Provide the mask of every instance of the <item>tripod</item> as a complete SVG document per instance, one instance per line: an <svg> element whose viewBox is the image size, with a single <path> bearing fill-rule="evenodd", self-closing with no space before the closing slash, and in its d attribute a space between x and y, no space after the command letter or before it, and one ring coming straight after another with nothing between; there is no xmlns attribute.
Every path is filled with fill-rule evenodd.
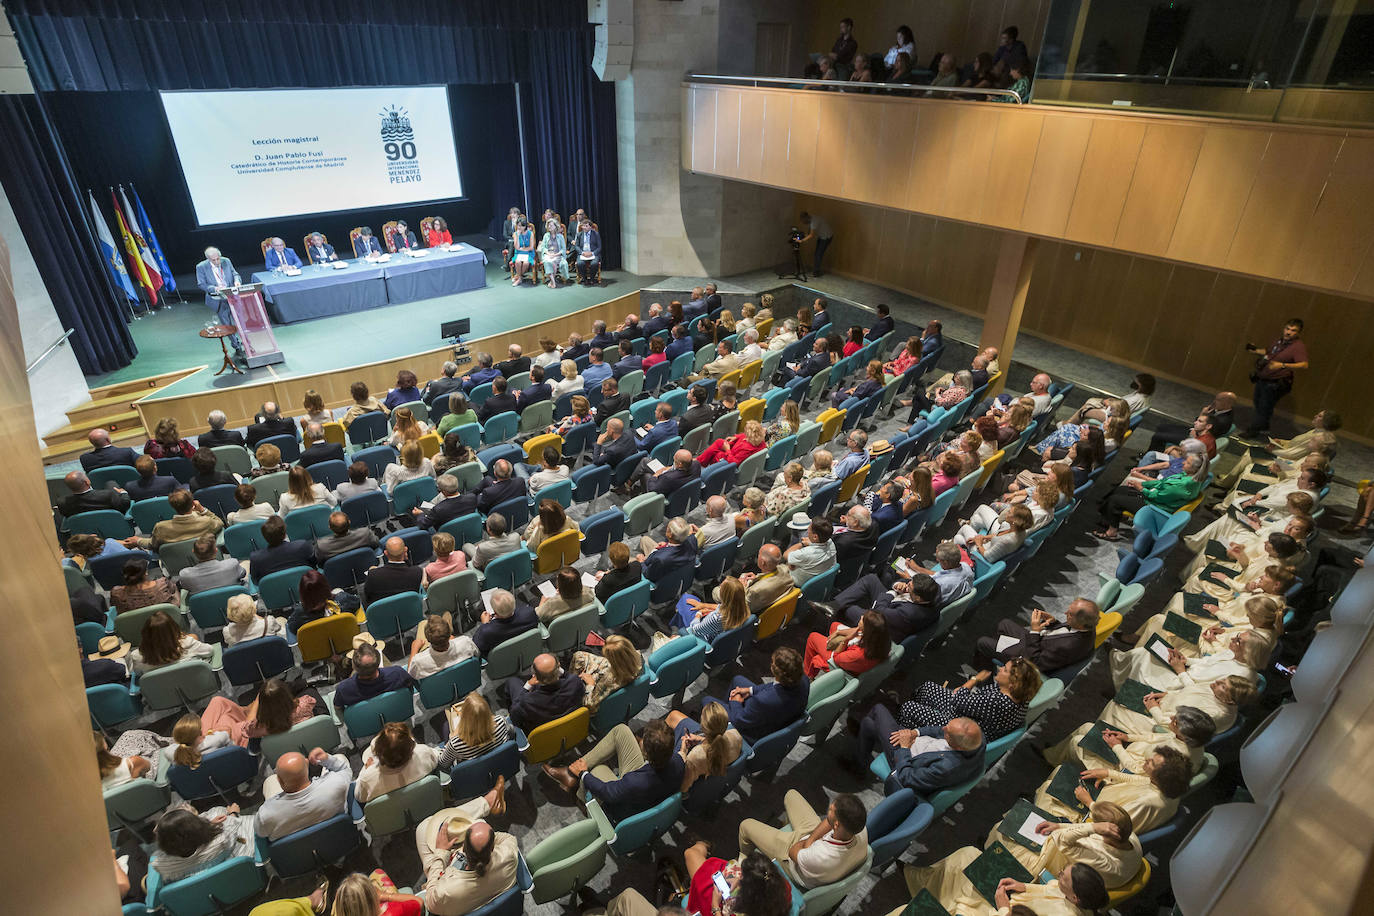
<svg viewBox="0 0 1374 916"><path fill-rule="evenodd" d="M794 263L794 272L790 275L780 272L778 274L778 279L793 279L804 282L808 279L803 269L800 244L796 242L792 242L793 257Z"/></svg>

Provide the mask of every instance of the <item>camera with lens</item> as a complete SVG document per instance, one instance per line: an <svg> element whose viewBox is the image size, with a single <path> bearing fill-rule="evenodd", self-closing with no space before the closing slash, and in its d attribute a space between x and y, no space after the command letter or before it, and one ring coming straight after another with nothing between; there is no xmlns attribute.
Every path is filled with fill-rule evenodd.
<svg viewBox="0 0 1374 916"><path fill-rule="evenodd" d="M796 226L789 228L788 237L789 243L794 250L799 249L803 238L803 234Z"/></svg>

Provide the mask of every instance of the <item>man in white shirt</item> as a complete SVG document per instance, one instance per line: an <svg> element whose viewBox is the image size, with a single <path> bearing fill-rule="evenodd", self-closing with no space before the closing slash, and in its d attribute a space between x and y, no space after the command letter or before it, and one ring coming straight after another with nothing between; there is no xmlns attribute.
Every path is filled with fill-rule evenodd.
<svg viewBox="0 0 1374 916"><path fill-rule="evenodd" d="M784 320L780 326L776 326L773 334L768 343L768 350L772 351L783 349L798 339L796 333L796 319L789 318Z"/></svg>
<svg viewBox="0 0 1374 916"><path fill-rule="evenodd" d="M825 818L820 818L799 792L789 789L783 801L791 832L776 828L751 818L740 823L738 840L741 856L755 849L781 863L789 877L803 888L811 888L835 882L850 874L863 863L867 853L866 812L862 803L855 795L845 793L837 795L830 803Z"/></svg>
<svg viewBox="0 0 1374 916"><path fill-rule="evenodd" d="M804 586L806 582L830 568L835 562L835 547L832 541L833 527L830 521L823 517L812 519L806 535L788 549L784 555L794 584L798 587Z"/></svg>
<svg viewBox="0 0 1374 916"><path fill-rule="evenodd" d="M823 217L803 211L800 215L800 220L807 234L800 240L802 244L814 240L815 246L813 261L813 276L818 277L823 276L822 267L823 255L833 241L834 232L827 220Z"/></svg>
<svg viewBox="0 0 1374 916"><path fill-rule="evenodd" d="M707 522L701 527L693 526L693 533L696 537L700 548L704 549L727 540L736 536L734 518L727 518L725 514L728 508L728 502L724 496L714 495L706 499L706 510Z"/></svg>
<svg viewBox="0 0 1374 916"><path fill-rule="evenodd" d="M254 820L254 832L264 839L275 840L320 823L344 812L348 787L353 778L348 759L340 754L329 754L317 746L310 751L308 758L295 751L284 754L278 759L274 775L269 777L264 784L264 795L268 796L259 809ZM322 766L325 772L311 781L308 766L310 762ZM280 794L271 794L278 788Z"/></svg>
<svg viewBox="0 0 1374 916"><path fill-rule="evenodd" d="M427 677L469 658L478 657L478 649L474 641L466 634L453 636L451 623L442 616L430 614L425 621L422 635L418 634L413 643L407 669L413 679L418 680Z"/></svg>
<svg viewBox="0 0 1374 916"><path fill-rule="evenodd" d="M763 351L758 342L758 330L751 328L744 332L742 338L743 345L739 353L740 364L746 364L753 361L762 359Z"/></svg>

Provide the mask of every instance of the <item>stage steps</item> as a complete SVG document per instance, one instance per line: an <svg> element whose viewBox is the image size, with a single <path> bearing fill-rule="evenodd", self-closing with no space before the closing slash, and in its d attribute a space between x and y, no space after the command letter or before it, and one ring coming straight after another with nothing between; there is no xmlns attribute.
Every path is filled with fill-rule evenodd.
<svg viewBox="0 0 1374 916"><path fill-rule="evenodd" d="M112 444L139 447L148 439L135 404L138 400L189 375L203 367L196 367L94 388L90 389L91 400L65 411L69 424L43 436L45 447L41 452L43 463L49 465L72 460L89 449L87 435L91 429L101 427L110 430Z"/></svg>

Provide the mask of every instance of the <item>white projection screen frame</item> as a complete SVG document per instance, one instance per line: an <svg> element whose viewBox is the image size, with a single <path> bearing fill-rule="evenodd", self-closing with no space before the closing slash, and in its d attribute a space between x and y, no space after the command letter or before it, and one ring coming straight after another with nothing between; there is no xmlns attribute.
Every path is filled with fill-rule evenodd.
<svg viewBox="0 0 1374 916"><path fill-rule="evenodd" d="M182 172L200 227L455 199L463 196L447 89L443 86L418 87L159 92Z"/></svg>

